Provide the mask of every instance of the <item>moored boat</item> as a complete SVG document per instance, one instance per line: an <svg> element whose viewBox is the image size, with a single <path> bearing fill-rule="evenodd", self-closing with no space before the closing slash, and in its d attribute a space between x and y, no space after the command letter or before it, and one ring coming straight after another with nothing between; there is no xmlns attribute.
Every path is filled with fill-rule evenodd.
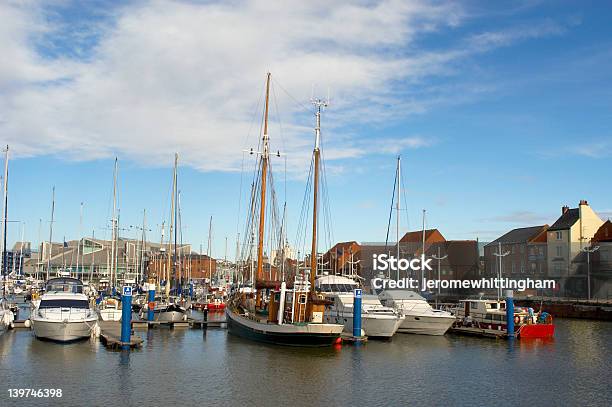
<svg viewBox="0 0 612 407"><path fill-rule="evenodd" d="M384 290L378 296L384 305L391 307L405 317L397 331L401 333L429 335L439 336L445 334L448 329L452 326L456 319L450 312L434 309L422 296L411 290L398 289L396 290Z"/></svg>
<svg viewBox="0 0 612 407"><path fill-rule="evenodd" d="M316 291L330 301L330 305L327 306L325 318L326 322L344 324L344 332L353 333L353 312L354 290L360 288L356 281L348 277L340 276L323 275L316 279L315 284ZM361 322L362 328L366 336L376 338L390 338L397 332L404 320L403 316L393 308L383 305L376 295L367 294L362 296Z"/></svg>
<svg viewBox="0 0 612 407"><path fill-rule="evenodd" d="M338 342L344 325L324 322L325 307L330 303L314 292L314 281L317 269L316 262L317 199L319 160L320 108L323 104L318 105L315 149L313 154L314 170L314 181L312 255L310 274L306 270L294 277L293 287L288 289L284 278L273 272L272 265L268 263L264 274L264 250L266 219L267 184L272 192L273 180L270 172L269 157L268 115L271 77L268 72L266 80L265 103L263 134L256 175L258 182L253 184L249 223L254 236L255 226L258 222L257 247L256 255L250 250L243 264L250 264L250 280L255 282L253 289L245 290L235 287L225 310L229 333L255 341L281 345L300 346L328 346ZM275 207L274 194L270 193L271 211Z"/></svg>
<svg viewBox="0 0 612 407"><path fill-rule="evenodd" d="M41 298L38 307L33 310L30 318L34 335L38 338L62 342L66 342L89 337L98 320L98 316L89 306L88 298L82 291L82 284L79 279L69 278L55 278L48 281L45 294Z"/></svg>
<svg viewBox="0 0 612 407"><path fill-rule="evenodd" d="M485 336L500 337L507 335L506 300L469 299L461 301L455 311L456 320L451 328L452 332ZM552 315L546 312L535 313L532 308L514 307L513 319L514 325L514 335L519 338L550 338L554 336L555 329Z"/></svg>

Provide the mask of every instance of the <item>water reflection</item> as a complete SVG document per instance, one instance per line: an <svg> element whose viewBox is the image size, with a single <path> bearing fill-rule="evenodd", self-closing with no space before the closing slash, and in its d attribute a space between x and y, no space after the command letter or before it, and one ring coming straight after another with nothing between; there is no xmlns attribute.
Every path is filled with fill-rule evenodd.
<svg viewBox="0 0 612 407"><path fill-rule="evenodd" d="M448 335L441 337L397 335L390 341L370 341L364 345L311 349L279 347L254 343L228 334L226 330L212 328L205 330L157 328L136 333L146 338L140 351L109 352L95 339L64 345L36 340L29 331L15 330L0 337L0 371L7 387L44 387L64 389L64 405L83 405L83 395L102 404L113 404L121 394L127 404L157 405L170 404L257 405L288 404L333 405L342 404L403 405L407 404L446 405L453 404L492 405L503 395L503 403L518 405L609 405L609 367L612 362L609 347L612 336L612 322L558 320L555 340L500 340ZM502 372L512 379L501 380Z"/></svg>

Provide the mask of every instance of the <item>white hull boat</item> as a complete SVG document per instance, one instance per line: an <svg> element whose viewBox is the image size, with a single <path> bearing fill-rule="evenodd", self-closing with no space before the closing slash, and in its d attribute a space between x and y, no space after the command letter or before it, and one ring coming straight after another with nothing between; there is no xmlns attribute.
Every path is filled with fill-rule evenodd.
<svg viewBox="0 0 612 407"><path fill-rule="evenodd" d="M80 280L69 278L55 278L48 281L46 293L41 298L38 307L33 310L30 318L34 334L37 338L63 342L71 341L89 337L97 325L98 315L90 308L87 296L82 293L82 284Z"/></svg>
<svg viewBox="0 0 612 407"><path fill-rule="evenodd" d="M14 316L13 312L8 305L6 301L2 299L0 302L0 335L4 334L4 333L13 326Z"/></svg>
<svg viewBox="0 0 612 407"><path fill-rule="evenodd" d="M398 330L401 333L429 335L439 336L445 334L455 321L455 317L449 312L433 309L429 303L414 291L398 289L400 290L385 290L378 295L383 304L394 309L405 317Z"/></svg>
<svg viewBox="0 0 612 407"><path fill-rule="evenodd" d="M344 324L344 332L352 334L353 326L353 310L354 290L360 287L353 279L342 276L334 276L326 275L320 277L316 280L315 285L320 294L324 295L326 299L332 301L333 305L328 306L326 313L325 322L332 323ZM362 329L367 337L390 338L397 332L404 319L402 315L392 308L383 305L377 296L367 294L362 296L362 306L361 319Z"/></svg>
<svg viewBox="0 0 612 407"><path fill-rule="evenodd" d="M122 317L122 309L119 308L119 302L113 298L109 298L104 300L99 304L98 309L98 314L101 320L106 322L111 321L121 321Z"/></svg>

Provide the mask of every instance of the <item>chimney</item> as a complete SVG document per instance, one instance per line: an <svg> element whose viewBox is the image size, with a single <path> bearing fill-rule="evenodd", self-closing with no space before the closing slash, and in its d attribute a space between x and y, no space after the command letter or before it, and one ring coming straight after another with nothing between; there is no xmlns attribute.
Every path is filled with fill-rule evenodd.
<svg viewBox="0 0 612 407"><path fill-rule="evenodd" d="M579 205L581 206L583 205L588 206L588 204L587 200L582 199L584 200L580 200Z"/></svg>
<svg viewBox="0 0 612 407"><path fill-rule="evenodd" d="M565 205L563 206L562 207L562 215L566 213L569 209L570 208L566 205Z"/></svg>

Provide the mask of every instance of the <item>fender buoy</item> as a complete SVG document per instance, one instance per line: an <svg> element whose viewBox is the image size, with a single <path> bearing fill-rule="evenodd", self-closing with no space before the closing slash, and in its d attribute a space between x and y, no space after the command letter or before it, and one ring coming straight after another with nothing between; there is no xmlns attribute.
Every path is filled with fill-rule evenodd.
<svg viewBox="0 0 612 407"><path fill-rule="evenodd" d="M514 319L515 324L519 324L520 322L520 318L519 316L515 316Z"/></svg>
<svg viewBox="0 0 612 407"><path fill-rule="evenodd" d="M155 306L155 302L150 302L148 303L148 307L150 310L154 310Z"/></svg>

